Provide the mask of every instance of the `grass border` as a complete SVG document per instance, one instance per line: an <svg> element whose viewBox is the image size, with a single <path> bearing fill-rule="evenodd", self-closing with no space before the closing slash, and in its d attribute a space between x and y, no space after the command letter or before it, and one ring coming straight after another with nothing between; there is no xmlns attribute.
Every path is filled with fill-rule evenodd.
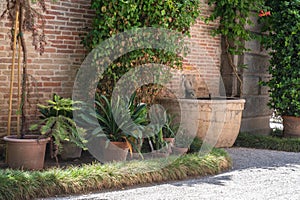
<svg viewBox="0 0 300 200"><path fill-rule="evenodd" d="M69 167L65 169L55 168L42 171L25 171L6 169L0 171L0 199L4 200L13 199L28 199L48 197L59 195L86 193L92 191L100 191L106 189L117 189L140 184L153 183L168 181L181 180L189 177L213 175L229 169L232 165L231 159L227 153L220 149L214 149L208 154L201 157L196 154L188 154L177 158L172 156L167 159L156 159L140 161L133 161L121 163L113 163L102 165L99 163L88 164L80 167ZM164 167L167 161L167 167L161 168L162 163ZM152 172L148 169L154 169Z"/></svg>
<svg viewBox="0 0 300 200"><path fill-rule="evenodd" d="M281 151L294 152L300 152L300 138L281 138L274 136L266 135L262 135L246 133L239 133L234 145L236 147L243 147L261 149L265 149Z"/></svg>

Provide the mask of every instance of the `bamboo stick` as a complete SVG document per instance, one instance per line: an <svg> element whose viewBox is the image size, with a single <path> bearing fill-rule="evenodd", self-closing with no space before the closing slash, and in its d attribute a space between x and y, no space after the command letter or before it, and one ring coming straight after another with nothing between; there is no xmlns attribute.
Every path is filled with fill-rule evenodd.
<svg viewBox="0 0 300 200"><path fill-rule="evenodd" d="M17 119L17 136L19 137L21 136L20 129L20 115L22 111L21 110L21 94L20 90L21 86L21 40L19 36L18 38L18 92L17 90L18 96L18 101L17 106L18 104Z"/></svg>
<svg viewBox="0 0 300 200"><path fill-rule="evenodd" d="M8 122L7 131L7 135L10 135L11 133L11 124L12 106L13 89L14 75L15 59L16 49L17 31L18 27L19 11L20 10L16 9L16 15L14 31L13 48L12 62L11 71L10 90L9 105Z"/></svg>

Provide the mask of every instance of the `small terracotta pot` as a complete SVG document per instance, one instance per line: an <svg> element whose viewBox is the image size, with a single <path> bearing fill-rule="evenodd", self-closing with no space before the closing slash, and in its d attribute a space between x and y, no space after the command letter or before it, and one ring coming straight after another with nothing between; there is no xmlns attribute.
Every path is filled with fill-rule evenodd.
<svg viewBox="0 0 300 200"><path fill-rule="evenodd" d="M112 142L110 143L118 147L119 148L123 149L121 150L126 150L127 149L128 151L129 148L127 143L125 142Z"/></svg>
<svg viewBox="0 0 300 200"><path fill-rule="evenodd" d="M173 154L178 155L182 155L187 153L188 149L189 148L183 148L174 146L172 149Z"/></svg>
<svg viewBox="0 0 300 200"><path fill-rule="evenodd" d="M282 119L283 117L284 134L285 137L300 137L300 117L288 116L283 116Z"/></svg>
<svg viewBox="0 0 300 200"><path fill-rule="evenodd" d="M160 150L156 150L151 152L151 157L154 158L165 158L169 156L169 152L159 151Z"/></svg>
<svg viewBox="0 0 300 200"><path fill-rule="evenodd" d="M106 148L106 141L101 141L100 144L102 148L101 156L100 161L105 162L121 161L125 161L128 154L129 147L128 146L126 142L109 142L108 146Z"/></svg>
<svg viewBox="0 0 300 200"><path fill-rule="evenodd" d="M44 165L44 161L45 155L46 145L50 138L43 138L39 139L40 135L28 135L23 139L18 139L16 135L10 135L12 136L7 136L3 138L5 142L6 140L7 146L7 162L8 166L14 169L40 170L43 169Z"/></svg>
<svg viewBox="0 0 300 200"><path fill-rule="evenodd" d="M164 141L168 142L168 151L171 155L172 151L172 147L173 147L175 142L175 138L163 138Z"/></svg>

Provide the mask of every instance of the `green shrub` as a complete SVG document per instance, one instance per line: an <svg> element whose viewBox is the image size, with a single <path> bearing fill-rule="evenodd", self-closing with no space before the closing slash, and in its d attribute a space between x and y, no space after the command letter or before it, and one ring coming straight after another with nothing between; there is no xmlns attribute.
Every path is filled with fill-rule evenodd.
<svg viewBox="0 0 300 200"><path fill-rule="evenodd" d="M265 11L270 11L271 16L263 16L261 20L263 24L262 29L265 34L262 39L263 45L268 49L270 49L269 53L271 57L270 61L270 65L268 70L271 75L271 79L263 84L270 87L270 100L268 105L280 115L300 116L300 36L300 4L299 0L291 0L287 1L281 0L267 0L265 4Z"/></svg>
<svg viewBox="0 0 300 200"><path fill-rule="evenodd" d="M235 142L234 146L239 147L255 148L260 149L266 149L282 151L295 152L300 152L300 138L281 138L272 136L264 135L257 135L244 133L240 133L237 138Z"/></svg>
<svg viewBox="0 0 300 200"><path fill-rule="evenodd" d="M203 143L203 141L197 137L196 136L190 145L188 153L198 153L200 150Z"/></svg>

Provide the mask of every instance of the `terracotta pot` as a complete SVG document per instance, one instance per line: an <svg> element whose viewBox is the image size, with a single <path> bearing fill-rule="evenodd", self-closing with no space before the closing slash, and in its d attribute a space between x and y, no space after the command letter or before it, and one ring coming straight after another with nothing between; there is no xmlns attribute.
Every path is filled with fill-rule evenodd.
<svg viewBox="0 0 300 200"><path fill-rule="evenodd" d="M109 142L112 144L123 150L128 150L129 148L127 143L125 142Z"/></svg>
<svg viewBox="0 0 300 200"><path fill-rule="evenodd" d="M168 142L172 144L174 144L175 140L175 138L163 138L163 140Z"/></svg>
<svg viewBox="0 0 300 200"><path fill-rule="evenodd" d="M125 161L128 154L129 147L128 146L126 142L109 142L108 146L106 148L106 143L105 141L101 141L100 144L103 148L101 154L102 152L101 160L102 162Z"/></svg>
<svg viewBox="0 0 300 200"><path fill-rule="evenodd" d="M186 153L188 150L188 148L183 148L174 146L172 149L173 154L177 155L181 155L186 154Z"/></svg>
<svg viewBox="0 0 300 200"><path fill-rule="evenodd" d="M81 157L82 149L75 144L71 142L67 142L67 141L62 143L63 147L63 149L60 155L62 156L60 157L64 160L72 159L76 158L80 158Z"/></svg>
<svg viewBox="0 0 300 200"><path fill-rule="evenodd" d="M164 141L168 142L168 152L171 153L172 153L172 147L174 146L175 138L163 138Z"/></svg>
<svg viewBox="0 0 300 200"><path fill-rule="evenodd" d="M37 139L40 137L37 135L29 135L25 136L25 139L18 139L16 135L10 135L12 136L7 136L3 138L5 142L6 140L7 146L7 162L8 166L14 169L22 169L35 170L39 170L43 169L44 165L44 161L45 155L46 145L50 138Z"/></svg>
<svg viewBox="0 0 300 200"><path fill-rule="evenodd" d="M300 137L300 117L288 116L283 116L282 119L283 117L284 134L285 137Z"/></svg>
<svg viewBox="0 0 300 200"><path fill-rule="evenodd" d="M239 133L241 124L242 116L242 112L244 109L245 99L236 99L232 98L228 99L224 98L209 98L207 99L159 99L159 103L167 110L175 116L174 122L179 124L186 128L189 133L196 133L196 137L206 141L209 144L215 147L231 147L234 143Z"/></svg>
<svg viewBox="0 0 300 200"><path fill-rule="evenodd" d="M156 150L151 152L151 157L154 158L165 158L169 156L169 152L159 151L161 150Z"/></svg>

